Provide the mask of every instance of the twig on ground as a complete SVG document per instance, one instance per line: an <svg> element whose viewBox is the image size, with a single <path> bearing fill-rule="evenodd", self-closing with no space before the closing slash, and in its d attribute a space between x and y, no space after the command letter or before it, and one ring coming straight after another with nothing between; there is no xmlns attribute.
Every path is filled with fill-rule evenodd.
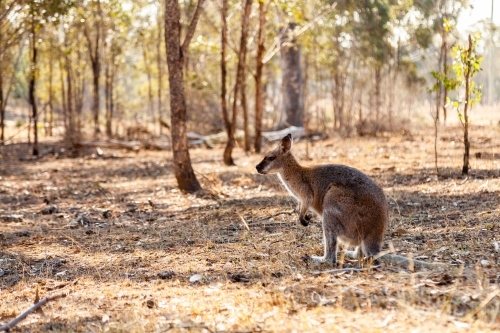
<svg viewBox="0 0 500 333"><path fill-rule="evenodd" d="M498 289L495 290L486 297L479 305L479 306L470 313L465 317L465 321L469 320L474 316L480 312L488 303L500 293L500 289L496 288Z"/></svg>
<svg viewBox="0 0 500 333"><path fill-rule="evenodd" d="M327 274L345 272L353 272L366 271L368 270L380 268L380 265L375 265L377 266L373 266L365 268L348 268L336 269L321 271L311 271L310 273L314 275Z"/></svg>
<svg viewBox="0 0 500 333"><path fill-rule="evenodd" d="M277 216L286 214L287 215L292 215L296 212L293 210L291 211L284 211L269 215L268 216L257 219L256 221L260 221L269 219Z"/></svg>
<svg viewBox="0 0 500 333"><path fill-rule="evenodd" d="M45 298L42 300L36 303L31 307L26 310L18 316L8 323L2 326L0 326L0 331L4 331L8 332L12 328L24 319L32 312L38 310L42 306L48 302L59 298L66 297L66 294L62 293L64 294L60 294Z"/></svg>
<svg viewBox="0 0 500 333"><path fill-rule="evenodd" d="M250 232L250 229L246 221L242 215L238 213L238 215L244 225L248 232L249 230Z"/></svg>

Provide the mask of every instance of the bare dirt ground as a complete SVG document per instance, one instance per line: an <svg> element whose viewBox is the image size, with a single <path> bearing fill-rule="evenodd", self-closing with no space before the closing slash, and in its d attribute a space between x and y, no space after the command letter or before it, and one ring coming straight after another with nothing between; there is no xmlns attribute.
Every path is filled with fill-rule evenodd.
<svg viewBox="0 0 500 333"><path fill-rule="evenodd" d="M71 157L55 143L44 143L42 152L52 151L39 160L19 161L30 152L25 143L0 147L0 323L8 322L33 303L37 288L41 298L62 293L67 296L48 303L41 313L32 314L11 331L18 332L421 332L491 332L500 330L500 260L498 250L500 227L500 143L499 128L489 125L472 127L471 174L466 178L460 174L462 163L462 136L460 127L452 126L444 129L439 138L440 178L435 175L432 129L413 130L411 134L374 138L331 139L314 143L309 149L310 160L306 160L304 142L295 143L293 151L302 164L341 163L358 168L374 178L385 190L391 205L391 221L385 243L399 254L446 264L446 269L412 271L398 267L386 266L362 272L317 273L334 268L327 264L311 264L306 256L323 254L320 221L316 216L307 228L301 226L294 211L295 203L282 189L275 176L260 176L253 169L262 157L235 151L236 167L224 167L221 161L222 149L192 149L192 161L198 177L206 193L198 196L179 193L173 176L171 152L162 152L107 150L100 157L95 150L82 151L78 157ZM356 267L358 262L345 260L344 267Z"/></svg>

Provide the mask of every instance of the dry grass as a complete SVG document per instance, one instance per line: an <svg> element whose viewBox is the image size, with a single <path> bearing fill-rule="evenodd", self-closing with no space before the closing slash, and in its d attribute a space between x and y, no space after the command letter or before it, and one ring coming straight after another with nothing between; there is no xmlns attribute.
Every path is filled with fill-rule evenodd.
<svg viewBox="0 0 500 333"><path fill-rule="evenodd" d="M460 175L462 146L459 127L448 127L439 140L442 175L438 180L433 169L433 147L429 131L414 132L412 136L386 138L338 139L316 143L311 149L311 160L303 163L343 163L359 168L373 177L384 187L391 203L392 217L386 240L399 253L449 264L446 270L412 272L395 267L383 267L370 271L315 275L310 272L333 268L327 264L315 265L304 260L305 256L322 252L320 223L316 217L308 228L300 226L293 211L295 205L272 176L258 176L253 169L261 157L235 152L238 167L224 167L221 162L221 150L192 150L193 163L203 187L210 193L202 196L184 195L176 189L170 153L105 151L104 158L85 154L77 158L49 155L37 161L20 162L17 157L27 154L27 146L13 145L1 148L0 191L0 322L7 322L33 302L38 287L41 297L67 291L68 296L44 306L45 316L33 313L13 331L88 332L360 332L498 331L500 327L499 254L494 251L494 241L499 242L499 216L500 173L498 166L500 139L496 130L477 126L472 129L472 153L482 152L481 159L472 158L472 174L466 179ZM304 143L297 143L293 149L304 162ZM40 212L49 205L57 205L59 212L45 215ZM357 263L345 261L344 267L355 267Z"/></svg>

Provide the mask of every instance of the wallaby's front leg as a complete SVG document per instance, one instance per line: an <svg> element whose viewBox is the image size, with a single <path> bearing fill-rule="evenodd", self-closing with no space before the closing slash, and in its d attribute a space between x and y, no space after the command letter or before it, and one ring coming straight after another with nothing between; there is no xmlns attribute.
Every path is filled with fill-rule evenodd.
<svg viewBox="0 0 500 333"><path fill-rule="evenodd" d="M309 207L309 203L304 201L299 204L299 219L300 223L304 226L308 226L310 221L311 217L307 215L307 212Z"/></svg>
<svg viewBox="0 0 500 333"><path fill-rule="evenodd" d="M322 257L314 256L311 257L312 261L317 263L324 262L331 262L336 266L337 260L337 249L338 241L337 243L338 229L337 231L338 222L336 218L331 216L327 213L322 216L323 224L322 222L323 230L324 254Z"/></svg>

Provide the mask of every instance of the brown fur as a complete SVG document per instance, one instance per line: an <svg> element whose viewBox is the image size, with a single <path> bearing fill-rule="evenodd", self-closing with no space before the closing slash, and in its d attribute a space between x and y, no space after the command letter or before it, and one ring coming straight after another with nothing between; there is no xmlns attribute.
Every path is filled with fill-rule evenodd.
<svg viewBox="0 0 500 333"><path fill-rule="evenodd" d="M277 173L286 188L299 202L299 221L305 226L309 223L306 214L311 207L322 219L325 250L323 257L313 257L314 261L320 262L327 261L336 262L336 258L338 243L350 246L360 246L364 255L369 257L377 255L381 250L384 235L388 222L388 204L383 190L371 179L359 170L343 165L324 165L309 167L304 167L300 165L290 151L292 143L291 134L281 140L279 147L268 153L262 161L256 167L260 174Z"/></svg>

